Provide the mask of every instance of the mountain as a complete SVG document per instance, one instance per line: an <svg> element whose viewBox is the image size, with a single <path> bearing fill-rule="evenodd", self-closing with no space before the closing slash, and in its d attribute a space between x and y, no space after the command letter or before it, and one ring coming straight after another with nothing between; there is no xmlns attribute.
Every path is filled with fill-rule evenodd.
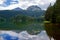
<svg viewBox="0 0 60 40"><path fill-rule="evenodd" d="M28 10L24 10L18 7L12 10L6 10L0 11L0 17L4 17L9 18L13 16L13 17L19 14L22 15L30 16L33 17L37 17L41 16L45 14L45 11L40 8L41 7L35 6L31 6L26 9Z"/></svg>
<svg viewBox="0 0 60 40"><path fill-rule="evenodd" d="M16 11L23 10L21 8L17 7L18 8L13 9L11 9Z"/></svg>
<svg viewBox="0 0 60 40"><path fill-rule="evenodd" d="M35 6L31 6L27 8L27 14L30 16L34 17L38 17L44 15L45 11L40 8L41 7Z"/></svg>
<svg viewBox="0 0 60 40"><path fill-rule="evenodd" d="M40 11L42 9L39 7L34 5L29 7L26 9L29 11Z"/></svg>

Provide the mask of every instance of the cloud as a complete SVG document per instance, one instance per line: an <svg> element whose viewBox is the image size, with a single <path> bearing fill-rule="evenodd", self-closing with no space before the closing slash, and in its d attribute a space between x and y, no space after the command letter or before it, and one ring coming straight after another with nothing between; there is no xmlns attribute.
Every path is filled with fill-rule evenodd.
<svg viewBox="0 0 60 40"><path fill-rule="evenodd" d="M23 31L19 33L17 33L13 31L0 31L1 33L0 34L2 35L0 39L2 40L6 40L4 39L8 40L8 39L12 40L12 38L16 40L50 40L46 33L46 31L40 31L42 32L36 35L30 35L27 31ZM53 40L53 38L51 39ZM7 35L6 36L6 34L7 34ZM16 39L17 38L19 39Z"/></svg>
<svg viewBox="0 0 60 40"><path fill-rule="evenodd" d="M16 4L11 4L13 5L9 5L8 7L2 7L1 5L0 10L11 10L19 6Z"/></svg>
<svg viewBox="0 0 60 40"><path fill-rule="evenodd" d="M1 40L3 39L15 38L14 37L16 38L17 36L19 39L20 40L49 40L49 38L46 33L46 31L42 31L42 32L36 35L30 35L27 31L23 31L19 33L18 33L11 31L0 31L2 35L3 35L1 38ZM4 36L3 33L4 34L8 34L8 36L6 35ZM10 34L11 37L9 37ZM6 37L4 38L3 37L3 36Z"/></svg>
<svg viewBox="0 0 60 40"><path fill-rule="evenodd" d="M29 8L28 7L33 5L37 5L43 9L46 9L51 2L53 6L53 3L54 5L55 0L7 0L3 1L5 0L0 0L1 1L0 5L1 3L0 7L1 9L0 10L11 10L17 7L19 7L23 9ZM45 7L45 5L46 5L46 6Z"/></svg>
<svg viewBox="0 0 60 40"><path fill-rule="evenodd" d="M1 4L6 0L0 0L0 4Z"/></svg>

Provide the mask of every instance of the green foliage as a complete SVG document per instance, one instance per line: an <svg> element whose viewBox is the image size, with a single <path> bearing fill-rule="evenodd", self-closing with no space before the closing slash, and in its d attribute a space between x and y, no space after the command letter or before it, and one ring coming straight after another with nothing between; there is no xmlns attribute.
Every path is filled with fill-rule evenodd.
<svg viewBox="0 0 60 40"><path fill-rule="evenodd" d="M34 18L28 16L22 15L18 15L16 16L11 18L12 25L13 24L14 24L21 27L22 26L24 26L32 23L34 19Z"/></svg>
<svg viewBox="0 0 60 40"><path fill-rule="evenodd" d="M4 24L6 21L7 20L3 17L0 17L0 24Z"/></svg>
<svg viewBox="0 0 60 40"><path fill-rule="evenodd" d="M50 5L47 9L49 10L46 10L45 19L48 21L52 21L52 20L53 8L51 5L50 3Z"/></svg>
<svg viewBox="0 0 60 40"><path fill-rule="evenodd" d="M59 23L60 23L60 16L57 16L56 18L56 22Z"/></svg>
<svg viewBox="0 0 60 40"><path fill-rule="evenodd" d="M45 15L45 19L47 22L45 24L45 28L47 32L47 34L51 37L52 37L57 40L60 39L60 0L57 0L55 4L53 6L49 6L47 10Z"/></svg>
<svg viewBox="0 0 60 40"><path fill-rule="evenodd" d="M48 8L47 12L46 10L45 18L47 21L51 21L53 23L60 23L59 18L58 20L59 17L57 16L60 16L60 2L57 0L57 1L54 6L51 6L51 3L50 6Z"/></svg>

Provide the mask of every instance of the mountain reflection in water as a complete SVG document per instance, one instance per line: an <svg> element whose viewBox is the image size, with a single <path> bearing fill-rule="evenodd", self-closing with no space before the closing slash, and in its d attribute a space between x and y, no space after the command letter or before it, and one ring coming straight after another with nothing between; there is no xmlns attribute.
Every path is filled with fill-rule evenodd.
<svg viewBox="0 0 60 40"><path fill-rule="evenodd" d="M36 35L32 35L27 32L28 31L23 31L19 33L17 33L13 31L0 31L0 40L50 40L46 33L46 31L42 30L44 31L42 31ZM53 39L52 38L52 40L53 40Z"/></svg>

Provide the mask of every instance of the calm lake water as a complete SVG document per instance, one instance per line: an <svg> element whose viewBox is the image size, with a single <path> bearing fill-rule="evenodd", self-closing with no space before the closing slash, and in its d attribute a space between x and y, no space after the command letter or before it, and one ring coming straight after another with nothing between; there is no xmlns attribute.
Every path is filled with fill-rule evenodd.
<svg viewBox="0 0 60 40"><path fill-rule="evenodd" d="M45 30L43 30L39 33L36 35L32 35L30 34L26 31L22 31L18 33L14 31L1 30L0 31L0 40L50 40ZM51 39L53 40L53 38Z"/></svg>

